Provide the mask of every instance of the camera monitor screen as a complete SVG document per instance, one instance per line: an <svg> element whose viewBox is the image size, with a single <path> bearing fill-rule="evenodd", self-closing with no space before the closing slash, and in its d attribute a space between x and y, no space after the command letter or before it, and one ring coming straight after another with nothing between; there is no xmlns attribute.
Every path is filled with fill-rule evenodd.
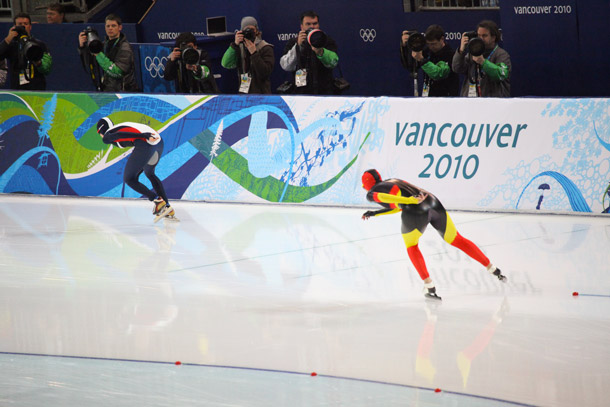
<svg viewBox="0 0 610 407"><path fill-rule="evenodd" d="M221 16L217 17L212 17L206 18L206 31L208 36L219 36L235 34L227 31L226 18L225 16Z"/></svg>

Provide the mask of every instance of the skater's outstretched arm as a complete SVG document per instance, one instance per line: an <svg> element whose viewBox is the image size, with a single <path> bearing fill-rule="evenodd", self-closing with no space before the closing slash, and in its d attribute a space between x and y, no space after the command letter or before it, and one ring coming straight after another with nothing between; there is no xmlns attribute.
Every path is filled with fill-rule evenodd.
<svg viewBox="0 0 610 407"><path fill-rule="evenodd" d="M397 213L401 211L401 209L396 208L394 209L386 208L375 211L368 211L363 214L362 217L363 220L367 220L369 217L383 215L387 215Z"/></svg>
<svg viewBox="0 0 610 407"><path fill-rule="evenodd" d="M145 133L123 132L120 131L114 132L109 131L104 134L103 138L103 142L107 144L119 143L123 145L132 145L138 139L147 141L150 139L155 139L156 137L151 133Z"/></svg>

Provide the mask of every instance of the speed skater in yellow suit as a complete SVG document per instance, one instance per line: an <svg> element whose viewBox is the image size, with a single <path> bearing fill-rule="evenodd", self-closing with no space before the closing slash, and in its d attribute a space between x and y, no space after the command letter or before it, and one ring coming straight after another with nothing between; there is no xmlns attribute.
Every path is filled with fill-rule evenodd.
<svg viewBox="0 0 610 407"><path fill-rule="evenodd" d="M436 196L405 181L395 178L383 180L377 170L371 169L364 172L362 176L362 187L367 190L367 200L380 204L384 208L376 211L366 211L361 218L366 221L369 217L401 212L402 223L401 228L402 236L406 246L409 257L424 283L424 293L426 297L439 300L442 298L437 295L435 286L429 274L422 254L417 243L429 224L442 236L443 240L462 251L485 267L494 276L503 282L508 281L499 268L495 267L485 255L474 243L460 235L446 210Z"/></svg>

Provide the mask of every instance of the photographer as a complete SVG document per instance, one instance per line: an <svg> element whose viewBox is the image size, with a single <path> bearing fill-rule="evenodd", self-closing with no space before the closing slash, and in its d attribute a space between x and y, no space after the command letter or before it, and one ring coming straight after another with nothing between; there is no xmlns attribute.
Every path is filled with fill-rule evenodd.
<svg viewBox="0 0 610 407"><path fill-rule="evenodd" d="M236 32L234 40L224 54L221 63L222 66L227 69L233 69L237 68L240 82L239 93L260 94L271 94L270 78L275 61L274 56L273 45L262 40L256 19L252 17L243 17L241 23L241 30Z"/></svg>
<svg viewBox="0 0 610 407"><path fill-rule="evenodd" d="M445 42L445 34L443 28L439 25L432 25L427 28L424 36L418 33L407 31L403 31L401 41L401 61L404 67L414 74L419 67L424 73L424 77L422 93L422 97L451 97L458 96L459 92L459 79L457 74L453 72L451 68L454 50Z"/></svg>
<svg viewBox="0 0 610 407"><path fill-rule="evenodd" d="M300 31L296 38L291 38L286 44L283 55L280 60L280 65L283 70L294 73L290 81L295 85L292 93L325 95L334 94L333 81L333 70L338 64L337 46L334 40L320 30L319 17L314 11L305 11L300 18Z"/></svg>
<svg viewBox="0 0 610 407"><path fill-rule="evenodd" d="M106 38L100 50L96 49L91 49L88 45L88 34L86 30L79 34L79 52L85 66L92 70L92 78L94 74L95 65L99 65L103 73L101 78L101 82L95 86L101 91L112 92L134 92L138 90L135 78L135 65L133 51L130 45L122 31L122 19L112 13L105 18L105 26Z"/></svg>
<svg viewBox="0 0 610 407"><path fill-rule="evenodd" d="M463 34L459 50L455 52L453 59L453 72L466 75L460 95L464 97L510 97L510 84L511 62L509 54L497 44L502 37L497 25L493 21L485 20L478 24L477 31Z"/></svg>
<svg viewBox="0 0 610 407"><path fill-rule="evenodd" d="M65 17L65 10L64 6L59 3L54 3L47 6L46 15L46 19L48 24L60 24L68 22Z"/></svg>
<svg viewBox="0 0 610 407"><path fill-rule="evenodd" d="M175 81L176 91L180 93L197 93L212 94L219 93L209 62L207 51L197 48L195 36L190 32L182 32L176 39L175 45L165 66L164 79L168 81Z"/></svg>
<svg viewBox="0 0 610 407"><path fill-rule="evenodd" d="M19 13L14 18L14 26L10 29L8 34L4 41L0 41L0 59L7 58L10 68L10 89L25 90L46 90L46 82L45 75L50 72L52 64L52 58L43 42L34 38L31 34L31 17L26 13Z"/></svg>

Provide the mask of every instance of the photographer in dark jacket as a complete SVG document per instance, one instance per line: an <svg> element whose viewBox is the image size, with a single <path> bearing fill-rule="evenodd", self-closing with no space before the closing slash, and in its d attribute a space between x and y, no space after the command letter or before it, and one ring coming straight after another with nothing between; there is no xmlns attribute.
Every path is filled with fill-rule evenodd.
<svg viewBox="0 0 610 407"><path fill-rule="evenodd" d="M296 37L289 40L285 46L284 53L280 60L280 65L283 70L295 73L291 79L295 85L293 93L302 94L334 94L333 81L333 69L338 65L337 44L333 39L325 34L321 35L327 41L323 41L315 48L316 43L310 44L308 34L313 30L320 30L319 17L314 11L306 11L301 16L300 31Z"/></svg>
<svg viewBox="0 0 610 407"><path fill-rule="evenodd" d="M445 34L443 28L439 25L432 25L427 28L424 38L426 47L423 49L410 49L408 42L410 35L410 31L403 31L401 42L401 61L404 67L413 73L416 69L421 68L424 73L424 80L422 94L423 97L450 97L459 95L459 77L452 69L452 64L454 52L452 48L445 42Z"/></svg>
<svg viewBox="0 0 610 407"><path fill-rule="evenodd" d="M182 32L176 39L175 45L165 66L164 80L175 81L176 91L180 93L197 93L212 94L219 93L217 85L211 70L207 52L202 49L198 49L196 43L196 37L190 32Z"/></svg>
<svg viewBox="0 0 610 407"><path fill-rule="evenodd" d="M241 30L235 33L235 39L225 52L222 58L221 65L227 69L237 69L239 77L239 93L252 94L271 94L271 90L270 77L274 66L275 60L273 46L262 39L262 34L259 28L257 20L254 17L248 16L241 19Z"/></svg>
<svg viewBox="0 0 610 407"><path fill-rule="evenodd" d="M501 33L496 23L489 20L483 20L478 24L476 33L464 33L462 37L460 47L455 53L453 59L453 70L457 73L466 75L460 95L464 97L510 97L510 79L512 68L510 56L507 51L500 47ZM473 39L477 38L483 43L484 49L482 54L476 56L470 53ZM469 38L469 34L474 38Z"/></svg>
<svg viewBox="0 0 610 407"><path fill-rule="evenodd" d="M139 90L135 78L135 64L133 52L130 44L122 32L122 19L118 16L110 13L105 19L105 24L106 38L103 44L103 51L96 53L87 51L87 33L84 31L79 34L79 52L85 66L92 66L92 61L89 60L92 55L103 72L100 89L101 91L114 92L123 92L121 91L134 92Z"/></svg>
<svg viewBox="0 0 610 407"><path fill-rule="evenodd" d="M31 36L31 19L28 13L19 13L14 18L14 26L10 29L6 38L0 42L0 59L7 58L10 68L10 88L20 90L46 90L46 82L45 75L50 72L52 64L52 59L45 44ZM37 60L28 60L26 48L33 46L39 51L33 58Z"/></svg>

